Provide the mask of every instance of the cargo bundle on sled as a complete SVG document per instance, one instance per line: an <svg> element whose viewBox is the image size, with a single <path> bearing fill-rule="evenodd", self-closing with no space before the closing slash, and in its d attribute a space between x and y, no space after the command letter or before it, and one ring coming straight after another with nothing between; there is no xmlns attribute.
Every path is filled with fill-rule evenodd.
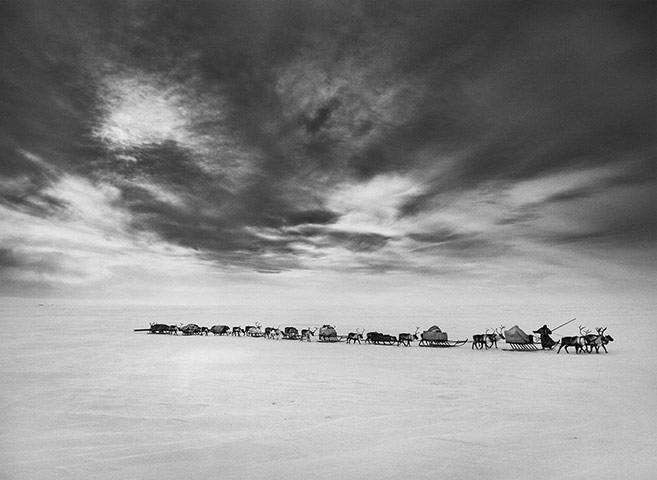
<svg viewBox="0 0 657 480"><path fill-rule="evenodd" d="M525 332L524 332L517 324L504 332L504 336L506 343L510 346L512 350L521 351L533 351L538 350L537 345L541 344L535 342L534 336Z"/></svg>
<svg viewBox="0 0 657 480"><path fill-rule="evenodd" d="M334 343L341 342L344 338L338 335L336 329L332 326L327 324L322 326L319 330L318 341L325 343Z"/></svg>
<svg viewBox="0 0 657 480"><path fill-rule="evenodd" d="M295 327L289 326L291 327L285 327L283 334L283 339L292 340L298 340L302 337L300 337L298 329Z"/></svg>
<svg viewBox="0 0 657 480"><path fill-rule="evenodd" d="M464 345L469 340L449 340L447 333L442 331L438 326L434 325L421 334L421 339L418 346L435 347L454 347Z"/></svg>

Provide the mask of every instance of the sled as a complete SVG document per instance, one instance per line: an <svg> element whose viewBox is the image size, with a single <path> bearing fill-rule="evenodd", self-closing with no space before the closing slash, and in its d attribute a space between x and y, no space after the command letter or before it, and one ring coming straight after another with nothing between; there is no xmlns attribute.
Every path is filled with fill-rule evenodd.
<svg viewBox="0 0 657 480"><path fill-rule="evenodd" d="M294 327L285 327L282 338L285 340L300 340L301 338L298 329Z"/></svg>
<svg viewBox="0 0 657 480"><path fill-rule="evenodd" d="M172 333L172 326L165 324L161 324L151 323L149 328L139 328L132 330L135 332L144 332L144 331L155 334L167 334ZM173 326L174 330L178 327Z"/></svg>
<svg viewBox="0 0 657 480"><path fill-rule="evenodd" d="M378 332L368 332L366 336L365 343L373 345L386 345L390 346L398 343L398 339L395 336Z"/></svg>
<svg viewBox="0 0 657 480"><path fill-rule="evenodd" d="M462 340L448 340L448 336L446 332L441 331L438 326L434 325L426 331L421 334L421 339L418 346L425 347L431 347L444 348L461 346L467 343L468 339Z"/></svg>
<svg viewBox="0 0 657 480"><path fill-rule="evenodd" d="M516 325L505 331L504 334L505 342L511 348L505 350L518 351L537 351L540 344L534 341L534 336L526 333Z"/></svg>
<svg viewBox="0 0 657 480"><path fill-rule="evenodd" d="M338 335L336 329L332 325L324 324L319 330L318 338L318 342L325 343L338 343L343 341L347 337Z"/></svg>

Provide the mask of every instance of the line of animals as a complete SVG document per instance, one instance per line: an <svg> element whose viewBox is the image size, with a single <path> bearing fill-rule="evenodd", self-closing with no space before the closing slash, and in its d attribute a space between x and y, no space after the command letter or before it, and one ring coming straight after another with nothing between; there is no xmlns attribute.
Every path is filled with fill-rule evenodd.
<svg viewBox="0 0 657 480"><path fill-rule="evenodd" d="M566 336L561 338L557 352L558 354L563 347L567 354L568 352L568 347L574 347L576 354L583 350L590 354L594 348L597 354L599 350L601 348L607 353L606 345L615 340L609 335L605 335L606 327L596 327L596 334L592 333L590 329L586 329L583 325L579 326L580 336Z"/></svg>
<svg viewBox="0 0 657 480"><path fill-rule="evenodd" d="M284 328L276 327L263 327L257 321L254 325L242 326L215 325L210 328L191 323L186 325L172 325L151 323L149 329L136 329L136 331L148 331L156 334L209 335L258 337L277 340L284 339L306 341L310 342L318 329L312 328L298 329L292 325ZM343 337L336 334L335 328L329 325L324 325L320 330L319 341L340 341L345 339L347 344L363 342L376 345L398 345L411 346L412 342L420 340L419 327L412 333L401 333L397 336L381 333L377 331L365 333L365 329L357 329ZM594 349L597 354L601 348L607 353L606 345L615 339L605 333L606 327L596 327L596 333L579 325L580 336L565 336L561 338L557 354L563 349L568 353L568 348L573 347L576 353L584 352L591 353ZM483 349L498 348L497 344L499 339L505 339L504 332L504 325L494 329L486 329L485 333L472 335L472 349Z"/></svg>

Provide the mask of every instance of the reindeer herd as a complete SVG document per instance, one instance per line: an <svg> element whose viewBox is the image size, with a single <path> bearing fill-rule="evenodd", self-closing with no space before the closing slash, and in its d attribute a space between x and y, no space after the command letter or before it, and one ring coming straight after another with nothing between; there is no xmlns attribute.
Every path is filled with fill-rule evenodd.
<svg viewBox="0 0 657 480"><path fill-rule="evenodd" d="M597 354L599 350L601 348L607 353L606 345L615 340L609 335L605 335L606 328L596 327L596 334L591 333L591 329L585 329L585 327L581 325L579 326L580 336L572 336L562 337L557 352L558 354L562 348L568 353L568 347L573 347L576 353L583 351L591 354L594 348Z"/></svg>
<svg viewBox="0 0 657 480"><path fill-rule="evenodd" d="M281 327L263 327L257 322L253 325L242 326L214 325L210 328L192 323L185 325L172 325L156 323L151 323L148 329L135 329L135 331L146 331L157 334L184 335L205 335L258 337L275 340L297 340L310 342L318 328L305 328L300 330L293 326ZM373 345L393 345L409 347L415 341L420 339L419 331L421 327L417 327L414 333L401 333L397 336L374 331L365 333L365 329L359 329L344 336L337 336L335 328L329 325L324 325L320 330L319 341L323 342L332 340L339 341L346 340L347 345L364 342ZM607 327L596 327L596 333L579 325L580 336L565 336L561 338L557 354L563 349L569 354L568 347L574 348L576 354L581 352L592 353L594 349L597 354L601 348L608 354L606 346L615 339L605 334ZM504 332L505 327L503 325L493 329L489 328L482 334L474 334L471 341L472 349L485 350L498 347L498 340L505 339ZM332 331L331 337L326 337L325 331Z"/></svg>

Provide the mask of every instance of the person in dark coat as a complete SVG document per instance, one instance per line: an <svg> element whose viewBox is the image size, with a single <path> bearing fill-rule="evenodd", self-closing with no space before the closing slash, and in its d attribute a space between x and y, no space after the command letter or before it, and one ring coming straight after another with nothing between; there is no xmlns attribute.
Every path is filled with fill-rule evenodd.
<svg viewBox="0 0 657 480"><path fill-rule="evenodd" d="M553 332L546 325L542 325L544 326L532 332L535 333L540 334L541 343L542 349L549 349L553 348L556 343L549 335Z"/></svg>

